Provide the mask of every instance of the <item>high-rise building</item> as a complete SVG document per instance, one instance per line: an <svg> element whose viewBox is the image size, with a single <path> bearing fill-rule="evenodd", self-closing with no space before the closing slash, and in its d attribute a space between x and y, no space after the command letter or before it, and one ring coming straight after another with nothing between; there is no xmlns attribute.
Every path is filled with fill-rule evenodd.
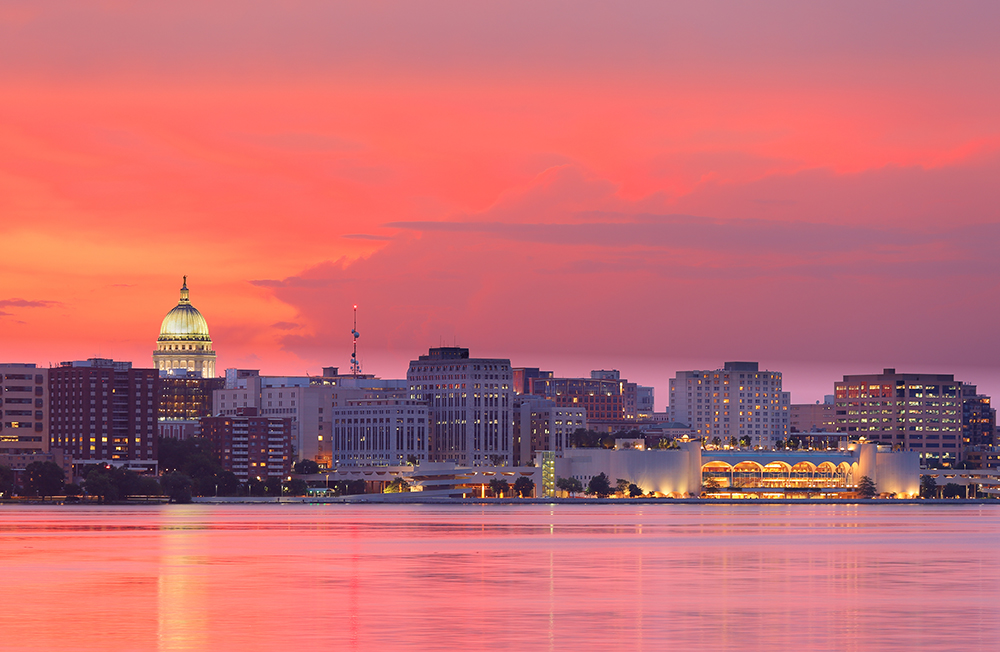
<svg viewBox="0 0 1000 652"><path fill-rule="evenodd" d="M962 440L963 448L976 447L991 447L997 445L996 436L996 412L991 405L991 397L984 395L978 394L974 385L963 384L962 419Z"/></svg>
<svg viewBox="0 0 1000 652"><path fill-rule="evenodd" d="M456 347L430 348L428 354L410 362L407 374L411 400L426 402L431 425L429 455L431 461L453 461L461 465L475 466L492 465L496 462L512 464L513 397L512 372L509 359L469 358L469 349Z"/></svg>
<svg viewBox="0 0 1000 652"><path fill-rule="evenodd" d="M175 369L188 370L206 378L213 378L215 374L216 353L213 349L207 322L200 312L191 304L185 276L181 290L179 302L163 319L156 349L153 354L153 363L155 368L164 372Z"/></svg>
<svg viewBox="0 0 1000 652"><path fill-rule="evenodd" d="M634 428L638 418L638 385L621 379L618 370L597 370L591 372L591 378L562 378L544 377L530 379L530 393L551 400L559 407L576 408L581 407L586 410L587 421L590 428L610 432Z"/></svg>
<svg viewBox="0 0 1000 652"><path fill-rule="evenodd" d="M650 386L637 385L636 408L637 414L637 418L641 420L652 420L655 412L654 399L655 401L655 388Z"/></svg>
<svg viewBox="0 0 1000 652"><path fill-rule="evenodd" d="M141 470L155 471L157 464L157 416L159 412L159 372L154 369L136 369L128 362L118 362L108 359L93 358L85 361L64 362L49 371L50 408L49 412L50 446L64 449L79 464L104 463Z"/></svg>
<svg viewBox="0 0 1000 652"><path fill-rule="evenodd" d="M214 390L224 387L224 378L202 377L199 373L182 370L173 370L169 373L160 375L159 389L160 395L160 408L159 417L161 421L188 420L197 420L212 415L213 397Z"/></svg>
<svg viewBox="0 0 1000 652"><path fill-rule="evenodd" d="M344 401L371 398L395 398L404 399L408 397L406 380L382 380L370 375L339 375L336 368L326 367L323 376L261 376L254 370L226 370L226 387L213 393L213 415L234 416L243 408L257 408L259 416L277 416L290 418L293 446L293 460L310 459L326 467L333 463L330 424L330 411L334 406L345 405Z"/></svg>
<svg viewBox="0 0 1000 652"><path fill-rule="evenodd" d="M37 368L34 364L7 363L0 365L0 454L25 455L49 452L49 402L48 369Z"/></svg>
<svg viewBox="0 0 1000 652"><path fill-rule="evenodd" d="M554 401L538 396L528 394L515 397L513 410L514 420L514 465L524 465L535 458L535 454L540 451L550 451L559 452L570 446L570 435L578 429L588 429L586 410L582 407L565 407L556 405Z"/></svg>
<svg viewBox="0 0 1000 652"><path fill-rule="evenodd" d="M211 442L215 453L224 469L232 472L243 482L253 479L283 478L290 473L292 465L291 443L292 439L290 418L284 417L271 417L256 415L257 409L252 407L238 410L236 415L207 417L200 420L202 436Z"/></svg>
<svg viewBox="0 0 1000 652"><path fill-rule="evenodd" d="M255 408L259 416L289 418L291 423L292 451L293 459L298 459L301 439L300 420L303 397L312 380L307 376L262 376L254 374L235 378L232 387L228 382L225 388L213 392L213 402L212 414L216 416L234 416L241 413L244 408ZM227 369L227 381L231 376Z"/></svg>
<svg viewBox="0 0 1000 652"><path fill-rule="evenodd" d="M675 378L669 380L670 410L673 420L691 426L698 436L710 441L717 437L724 442L734 439L748 440L751 446L768 447L788 437L789 393L782 391L782 376L781 372L761 371L757 362L726 362L722 369L710 370L678 371Z"/></svg>
<svg viewBox="0 0 1000 652"><path fill-rule="evenodd" d="M553 378L555 374L551 371L544 371L537 368L522 367L512 368L512 386L515 394L530 394L530 383L532 379L543 378Z"/></svg>
<svg viewBox="0 0 1000 652"><path fill-rule="evenodd" d="M332 468L339 468L347 466L401 466L410 461L420 462L427 461L428 410L425 402L404 398L369 398L343 401L330 409Z"/></svg>
<svg viewBox="0 0 1000 652"><path fill-rule="evenodd" d="M842 381L835 382L835 407L838 432L845 432L854 437L861 437L899 450L916 451L920 453L922 463L927 466L951 466L962 460L962 433L963 393L962 384L950 374L911 374L898 373L892 368L887 368L880 374L845 375Z"/></svg>
<svg viewBox="0 0 1000 652"><path fill-rule="evenodd" d="M181 369L172 369L165 372L160 372L158 433L160 437L167 437L183 440L199 434L199 420L212 414L213 391L224 386L224 378L203 378L200 373Z"/></svg>
<svg viewBox="0 0 1000 652"><path fill-rule="evenodd" d="M832 395L829 402L809 404L791 404L789 410L789 433L808 432L836 432L836 417Z"/></svg>

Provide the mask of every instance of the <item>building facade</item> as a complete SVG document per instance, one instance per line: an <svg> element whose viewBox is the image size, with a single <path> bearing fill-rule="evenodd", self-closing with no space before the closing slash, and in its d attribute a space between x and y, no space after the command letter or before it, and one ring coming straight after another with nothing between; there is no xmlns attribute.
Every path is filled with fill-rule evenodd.
<svg viewBox="0 0 1000 652"><path fill-rule="evenodd" d="M284 478L292 471L292 443L291 420L286 417L271 417L256 415L256 408L247 408L234 415L201 418L201 435L210 441L216 455L224 469L233 473L243 482L253 479Z"/></svg>
<svg viewBox="0 0 1000 652"><path fill-rule="evenodd" d="M726 362L722 369L698 371L680 371L669 381L670 413L675 421L690 425L699 438L711 442L717 437L722 442L742 440L755 447L768 447L788 437L790 394L782 391L782 376L781 372L761 371L757 362Z"/></svg>
<svg viewBox="0 0 1000 652"><path fill-rule="evenodd" d="M832 400L828 403L800 404L793 404L789 406L789 433L808 432L836 432L836 418L834 404Z"/></svg>
<svg viewBox="0 0 1000 652"><path fill-rule="evenodd" d="M588 429L586 410L582 407L561 407L549 399L530 395L522 395L515 398L513 411L514 417L514 453L513 466L527 465L539 451L551 451L559 453L571 445L570 435L578 429Z"/></svg>
<svg viewBox="0 0 1000 652"><path fill-rule="evenodd" d="M599 370L591 372L591 378L530 378L530 393L548 399L561 408L585 408L589 427L609 432L634 428L638 418L638 385L621 379L618 370Z"/></svg>
<svg viewBox="0 0 1000 652"><path fill-rule="evenodd" d="M197 373L184 370L176 370L169 373L161 373L159 385L160 396L159 401L160 406L159 419L163 421L184 420L197 420L212 415L213 399L213 392L224 387L224 378L206 378Z"/></svg>
<svg viewBox="0 0 1000 652"><path fill-rule="evenodd" d="M193 372L204 378L215 378L216 353L213 349L207 322L200 312L191 305L185 275L180 294L179 302L163 319L153 358L154 367L160 371L166 372L177 369Z"/></svg>
<svg viewBox="0 0 1000 652"><path fill-rule="evenodd" d="M924 466L954 466L962 459L962 383L955 380L952 374L927 374L897 373L893 368L885 368L881 374L845 375L842 381L835 382L835 408L838 432L846 432L852 437L860 437L901 450L918 452Z"/></svg>
<svg viewBox="0 0 1000 652"><path fill-rule="evenodd" d="M991 397L976 393L976 386L963 384L962 419L962 439L963 449L974 447L992 447L997 445L996 436L996 411L991 407Z"/></svg>
<svg viewBox="0 0 1000 652"><path fill-rule="evenodd" d="M159 412L159 372L154 369L136 369L128 362L118 362L108 359L91 358L85 361L65 362L49 370L50 423L50 447L61 448L79 464L105 463L140 470L155 471L157 466L157 416Z"/></svg>
<svg viewBox="0 0 1000 652"><path fill-rule="evenodd" d="M330 413L332 456L333 460L331 468L341 468L347 466L397 466L412 462L419 463L428 461L427 450L429 423L427 406L423 402L404 398L370 398L344 401L342 405L332 405Z"/></svg>
<svg viewBox="0 0 1000 652"><path fill-rule="evenodd" d="M48 369L37 368L34 364L0 363L0 454L19 455L29 455L49 452L49 406Z"/></svg>
<svg viewBox="0 0 1000 652"><path fill-rule="evenodd" d="M510 465L513 457L512 372L509 359L470 358L468 349L457 347L430 348L428 354L410 362L407 375L411 400L426 402L431 425L428 455L432 461L452 461L460 465L477 466L491 465L498 460Z"/></svg>

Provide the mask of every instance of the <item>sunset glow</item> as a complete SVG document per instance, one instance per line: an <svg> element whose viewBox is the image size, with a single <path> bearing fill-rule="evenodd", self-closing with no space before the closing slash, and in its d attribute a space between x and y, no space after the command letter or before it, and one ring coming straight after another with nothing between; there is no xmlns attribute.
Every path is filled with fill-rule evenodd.
<svg viewBox="0 0 1000 652"><path fill-rule="evenodd" d="M972 2L959 11L940 3L589 3L293 3L227 3L7 2L0 8L0 279L0 359L44 364L97 355L150 366L158 329L186 273L192 301L209 322L219 365L299 374L351 363L353 306L358 306L359 356L365 372L398 379L411 358L442 343L573 376L604 367L657 389L657 409L666 403L666 380L678 369L716 369L726 360L752 360L781 371L796 403L821 399L843 373L878 373L883 367L954 374L995 397L1000 391L1000 349L995 344L1000 308L1000 38L1000 5Z"/></svg>

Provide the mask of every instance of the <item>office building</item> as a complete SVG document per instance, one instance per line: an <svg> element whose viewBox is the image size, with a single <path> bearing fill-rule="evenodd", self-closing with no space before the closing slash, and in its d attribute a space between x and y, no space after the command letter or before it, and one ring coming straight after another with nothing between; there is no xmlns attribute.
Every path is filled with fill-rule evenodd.
<svg viewBox="0 0 1000 652"><path fill-rule="evenodd" d="M426 462L429 424L427 407L424 402L405 398L370 398L366 399L345 400L331 407L329 415L331 430L332 469L350 466L400 466L410 462L417 463Z"/></svg>
<svg viewBox="0 0 1000 652"><path fill-rule="evenodd" d="M836 418L833 398L831 395L829 402L809 404L793 404L789 406L789 432L793 434L800 432L836 432Z"/></svg>
<svg viewBox="0 0 1000 652"><path fill-rule="evenodd" d="M19 455L29 455L49 452L49 402L48 369L37 368L34 364L5 363L0 365L0 454Z"/></svg>
<svg viewBox="0 0 1000 652"><path fill-rule="evenodd" d="M901 450L919 452L922 464L929 467L952 466L962 460L962 431L963 393L962 384L950 374L897 373L894 368L885 368L881 374L844 375L843 380L835 383L835 408L838 432L847 432L852 438L859 437Z"/></svg>
<svg viewBox="0 0 1000 652"><path fill-rule="evenodd" d="M513 455L512 372L509 359L470 358L468 349L457 347L430 348L428 354L410 362L407 374L411 400L426 402L431 426L428 456L433 461L449 461L468 466L492 465L496 462L511 464Z"/></svg>
<svg viewBox="0 0 1000 652"><path fill-rule="evenodd" d="M530 380L530 393L550 400L560 407L585 409L588 426L592 429L608 432L633 429L638 419L637 403L638 389L637 384L622 380L617 370L597 370L591 372L591 378L561 378L543 377Z"/></svg>
<svg viewBox="0 0 1000 652"><path fill-rule="evenodd" d="M240 408L235 415L207 417L200 420L202 437L210 441L216 455L224 469L232 472L243 482L253 479L284 478L292 471L292 443L291 422L288 417L260 416L255 408Z"/></svg>
<svg viewBox="0 0 1000 652"><path fill-rule="evenodd" d="M50 409L49 413L50 447L63 449L77 465L103 463L126 467L139 471L155 471L157 466L157 416L159 412L159 372L154 369L136 369L128 362L119 362L108 359L92 358L85 361L64 362L49 370Z"/></svg>
<svg viewBox="0 0 1000 652"><path fill-rule="evenodd" d="M514 452L513 466L527 465L539 451L549 451L560 452L571 445L571 435L578 429L588 429L586 410L582 407L562 407L548 399L528 394L515 397L513 410L514 420Z"/></svg>
<svg viewBox="0 0 1000 652"><path fill-rule="evenodd" d="M991 407L991 397L976 393L976 386L963 383L962 418L962 442L963 448L976 447L992 447L997 445L996 434L996 411Z"/></svg>
<svg viewBox="0 0 1000 652"><path fill-rule="evenodd" d="M758 362L725 362L723 369L709 370L680 371L669 381L670 411L674 421L690 425L699 438L707 442L741 440L753 447L770 447L788 437L790 394L782 391L782 373L760 370Z"/></svg>

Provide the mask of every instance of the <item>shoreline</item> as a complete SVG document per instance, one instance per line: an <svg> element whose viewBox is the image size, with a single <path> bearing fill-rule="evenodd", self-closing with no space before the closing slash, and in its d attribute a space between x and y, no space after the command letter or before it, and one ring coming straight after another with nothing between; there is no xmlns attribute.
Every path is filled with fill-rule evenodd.
<svg viewBox="0 0 1000 652"><path fill-rule="evenodd" d="M1000 500L991 498L961 499L825 499L764 498L746 499L681 498L606 498L453 498L435 497L417 498L402 494L359 494L354 496L331 497L196 497L188 504L217 506L234 505L432 505L497 506L538 505L754 505L977 505L991 505L1000 506ZM67 502L59 500L0 500L0 509L6 506L63 506L67 507L88 506L112 507L121 506L158 506L175 504L166 502L122 501L105 504L84 501L76 502Z"/></svg>

